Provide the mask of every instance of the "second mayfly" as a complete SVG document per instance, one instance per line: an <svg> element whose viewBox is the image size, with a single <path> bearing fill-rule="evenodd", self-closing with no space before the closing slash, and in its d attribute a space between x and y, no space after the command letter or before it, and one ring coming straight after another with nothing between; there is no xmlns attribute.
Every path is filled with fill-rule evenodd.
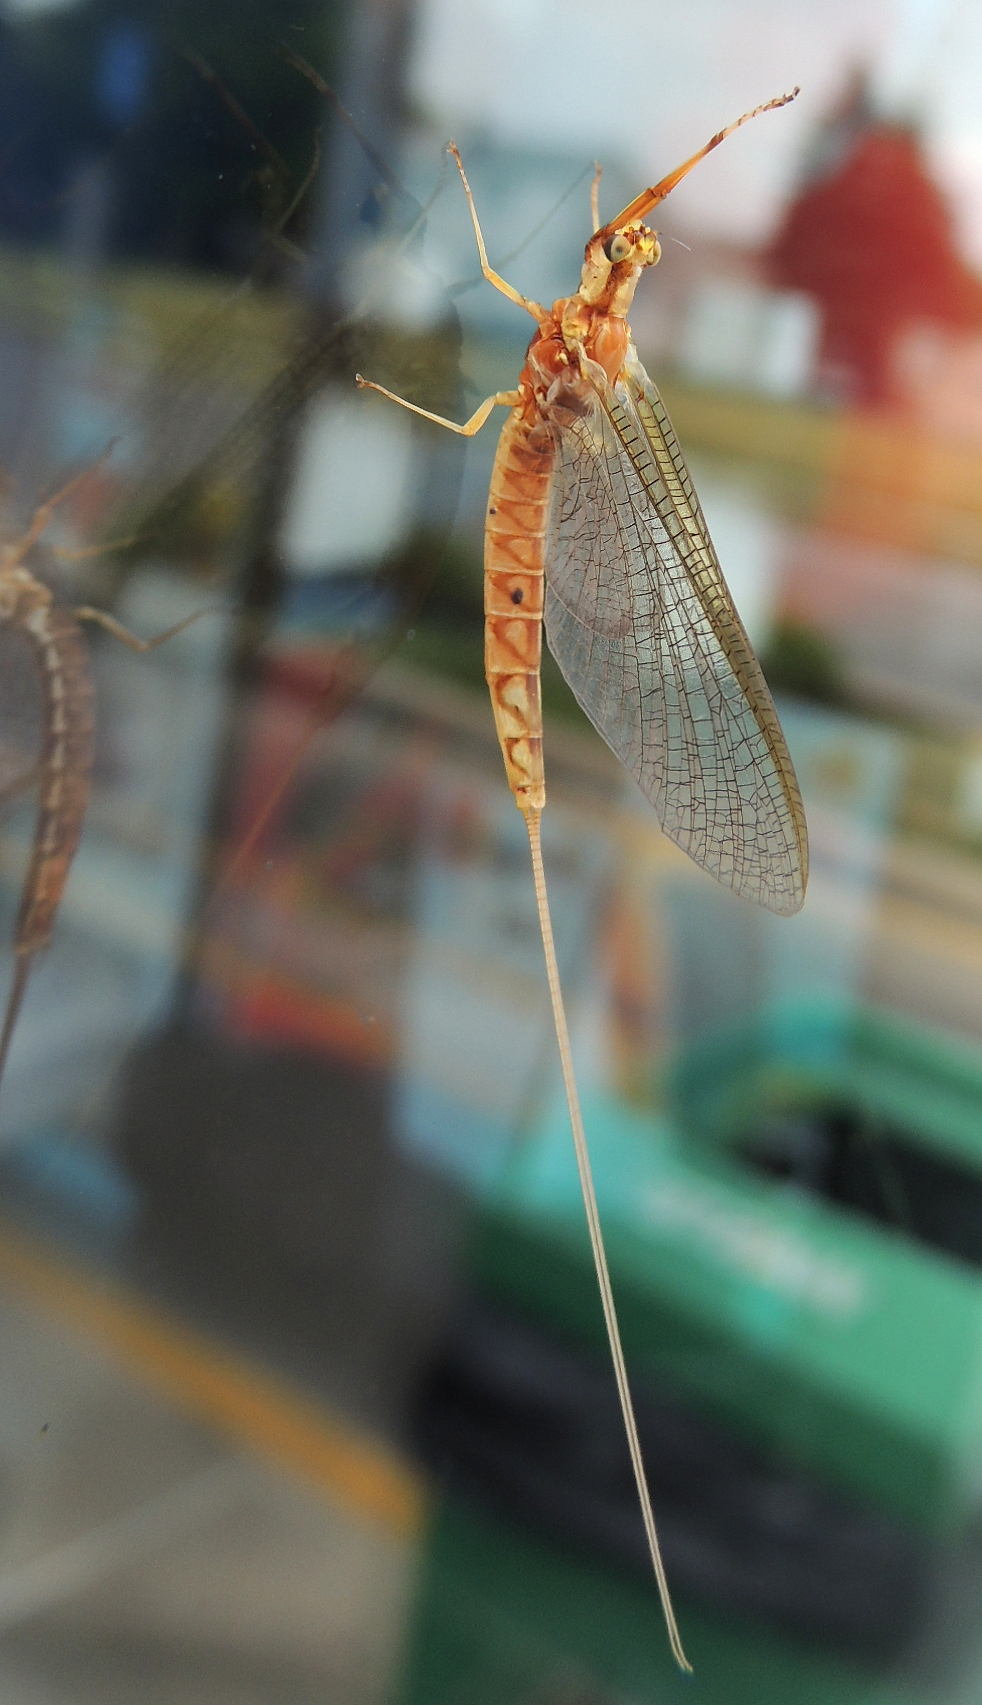
<svg viewBox="0 0 982 1705"><path fill-rule="evenodd" d="M498 403L510 409L492 472L485 535L485 667L508 780L528 828L547 973L594 1261L638 1493L673 1653L681 1668L689 1670L668 1592L635 1424L572 1064L551 928L540 845L540 820L545 801L540 686L541 632L544 619L549 646L582 708L649 797L665 832L710 874L742 896L785 916L801 908L807 880L807 834L798 786L770 694L729 594L674 432L657 391L637 358L626 319L641 273L661 258L657 235L640 222L704 156L751 117L787 104L798 90L748 112L601 228L596 211L578 291L546 308L524 297L490 268L474 203L457 149L451 144L469 204L484 277L538 322L516 390L490 396L462 427L359 377L358 383L465 437L477 432Z"/></svg>

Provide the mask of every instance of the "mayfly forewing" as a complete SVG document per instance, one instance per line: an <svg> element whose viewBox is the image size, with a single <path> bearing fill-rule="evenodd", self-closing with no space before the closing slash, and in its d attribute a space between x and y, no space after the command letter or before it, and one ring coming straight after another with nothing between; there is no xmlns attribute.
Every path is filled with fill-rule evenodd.
<svg viewBox="0 0 982 1705"><path fill-rule="evenodd" d="M666 834L725 886L781 914L800 909L807 873L807 840L796 780L769 693L726 588L691 482L660 400L637 360L632 359L616 392L596 365L586 361L582 410L554 420L557 448L546 562L545 620L549 645L579 703L654 805Z"/></svg>
<svg viewBox="0 0 982 1705"><path fill-rule="evenodd" d="M794 864L796 854L798 880L789 896L796 904L772 909L797 911L803 902L808 876L809 857L807 828L799 786L771 694L745 628L734 605L673 427L658 391L635 356L625 365L625 386L634 404L667 496L659 501L660 514L669 505L683 518L682 549L688 548L687 566L702 607L739 682L747 706L759 730L778 781L784 809L780 814Z"/></svg>

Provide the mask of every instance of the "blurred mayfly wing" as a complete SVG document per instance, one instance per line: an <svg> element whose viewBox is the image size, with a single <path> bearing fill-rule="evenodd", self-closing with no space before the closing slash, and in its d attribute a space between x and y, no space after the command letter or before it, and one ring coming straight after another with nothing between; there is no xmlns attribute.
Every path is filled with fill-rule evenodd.
<svg viewBox="0 0 982 1705"><path fill-rule="evenodd" d="M417 385L441 407L459 402L459 325L452 304L427 273L420 289L426 215L372 150L372 162L383 174L365 199L356 242L339 251L313 213L305 251L273 229L267 242L281 262L278 284L249 279L193 322L160 362L139 397L122 411L120 452L128 464L116 499L101 525L103 536L130 541L114 554L119 579L149 555L187 562L202 577L225 585L249 607L248 633L255 642L257 605L267 630L281 619L312 641L339 647L346 661L334 711L402 634L426 589L454 513L460 453L426 428L402 443L399 468L386 465L393 434L377 433L376 458L365 440L349 444L353 373L369 359L400 383ZM323 206L322 179L331 167L315 156L303 195ZM401 309L404 300L426 301L427 313L414 322ZM341 476L346 459L362 476L358 492ZM311 486L318 480L327 490L311 517ZM375 525L381 507L390 521L385 531ZM399 481L398 505L392 502L392 481ZM332 512L332 498L348 512Z"/></svg>
<svg viewBox="0 0 982 1705"><path fill-rule="evenodd" d="M406 631L430 586L455 514L462 448L431 427L396 430L382 410L372 422L353 404L355 371L367 363L431 397L435 408L460 406L459 321L448 295L424 266L426 213L361 134L356 137L371 170L347 225L329 216L339 196L327 159L306 188L316 210L304 253L289 255L288 284L275 293L254 283L242 288L168 359L153 393L138 477L125 490L107 531L135 541L117 559L124 573L150 551L184 563L230 591L239 615L230 658L232 689L293 702L301 718L276 773L255 784L248 705L215 808L220 829L212 879L219 890L246 882L266 828L289 793L311 741L351 702ZM266 309L272 319L267 348L250 347L249 316Z"/></svg>
<svg viewBox="0 0 982 1705"><path fill-rule="evenodd" d="M20 635L6 623L0 630L0 799L14 797L22 786L26 788L35 773L41 747L43 715L41 689L35 665Z"/></svg>

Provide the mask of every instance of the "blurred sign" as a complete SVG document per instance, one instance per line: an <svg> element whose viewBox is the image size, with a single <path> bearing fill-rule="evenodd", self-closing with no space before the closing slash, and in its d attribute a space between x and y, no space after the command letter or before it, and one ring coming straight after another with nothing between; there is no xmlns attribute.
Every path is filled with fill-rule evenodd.
<svg viewBox="0 0 982 1705"><path fill-rule="evenodd" d="M673 875L665 896L673 938L674 993L677 1033L683 1041L742 1017L750 1009L810 999L835 1001L844 1014L861 998L870 940L880 896L880 882L904 777L905 736L844 713L801 704L784 704L780 712L802 791L809 828L811 871L805 907L795 918L778 918L745 905L683 865Z"/></svg>
<svg viewBox="0 0 982 1705"><path fill-rule="evenodd" d="M678 359L681 370L695 382L761 392L775 397L790 398L806 393L811 383L820 328L819 310L812 298L802 293L770 291L748 282L720 280L703 283L693 292L684 324Z"/></svg>
<svg viewBox="0 0 982 1705"><path fill-rule="evenodd" d="M353 384L348 391L332 386L310 405L302 428L296 468L284 511L280 542L287 571L299 576L317 576L373 566L404 537L412 518L411 486L413 455L412 431L407 415L392 406L378 407L358 393Z"/></svg>
<svg viewBox="0 0 982 1705"><path fill-rule="evenodd" d="M537 1121L559 1075L524 821L497 780L445 773L433 776L424 815L413 907L415 930L404 988L400 1070L396 1095L396 1127L407 1149L471 1186L483 1189L495 1180L514 1145ZM559 966L567 999L574 1001L571 1024L578 1074L589 1076L590 1007L575 1000L593 964L599 904L603 896L611 849L605 839L571 813L551 805L542 825Z"/></svg>

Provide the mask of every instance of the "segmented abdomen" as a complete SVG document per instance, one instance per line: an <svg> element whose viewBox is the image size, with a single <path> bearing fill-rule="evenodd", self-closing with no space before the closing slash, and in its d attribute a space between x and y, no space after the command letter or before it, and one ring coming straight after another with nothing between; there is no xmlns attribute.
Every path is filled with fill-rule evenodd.
<svg viewBox="0 0 982 1705"><path fill-rule="evenodd" d="M545 802L540 681L545 526L554 452L546 433L515 410L503 427L492 474L485 537L485 663L497 730L509 782L520 810L541 810Z"/></svg>
<svg viewBox="0 0 982 1705"><path fill-rule="evenodd" d="M32 954L48 944L68 874L82 832L89 795L94 733L94 691L86 647L75 620L66 612L47 604L36 606L18 626L37 656L42 689L43 725L39 804L31 858L24 884L13 949L19 956Z"/></svg>

